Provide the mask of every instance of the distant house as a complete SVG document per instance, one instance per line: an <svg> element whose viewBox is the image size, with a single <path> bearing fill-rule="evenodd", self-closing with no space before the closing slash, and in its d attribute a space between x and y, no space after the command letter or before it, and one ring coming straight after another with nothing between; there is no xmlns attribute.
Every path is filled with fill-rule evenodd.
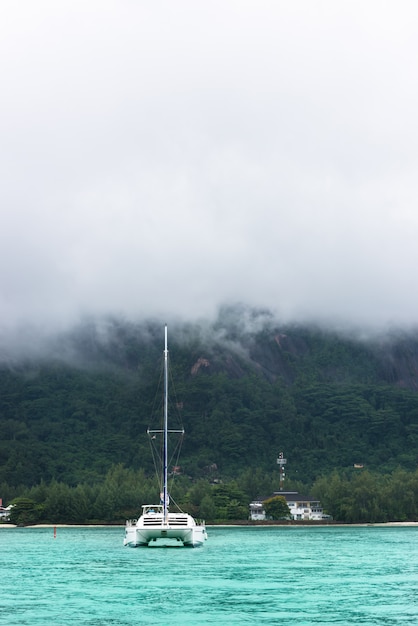
<svg viewBox="0 0 418 626"><path fill-rule="evenodd" d="M250 508L250 520L255 521L261 521L266 519L266 515L263 504L263 500L268 499L266 498L264 499L257 499L251 502L249 506Z"/></svg>
<svg viewBox="0 0 418 626"><path fill-rule="evenodd" d="M266 514L264 508L263 503L268 497L281 496L285 498L290 511L290 518L293 520L314 520L318 521L330 518L330 516L324 514L323 510L319 501L310 496L302 495L294 491L280 491L265 498L259 498L250 503L250 520L255 521L261 521L266 519Z"/></svg>
<svg viewBox="0 0 418 626"><path fill-rule="evenodd" d="M10 513L12 506L13 505L9 505L8 507L3 507L2 500L0 497L0 521L7 521L9 518Z"/></svg>

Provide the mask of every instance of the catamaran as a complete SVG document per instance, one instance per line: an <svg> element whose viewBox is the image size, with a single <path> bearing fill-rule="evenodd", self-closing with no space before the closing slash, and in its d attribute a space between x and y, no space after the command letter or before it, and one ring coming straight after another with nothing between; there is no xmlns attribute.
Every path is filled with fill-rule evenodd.
<svg viewBox="0 0 418 626"><path fill-rule="evenodd" d="M163 435L162 472L162 491L160 495L160 505L142 505L142 515L136 520L127 520L125 530L124 545L131 547L147 546L163 541L166 545L179 543L188 547L197 547L202 545L207 538L206 528L204 522L198 522L190 515L181 511L175 512L169 512L168 472L168 434L173 433L184 434L184 429L169 430L168 425L168 357L167 324L165 330L164 365L164 396L163 400L164 410L163 425L162 429L148 429L148 434L153 440L159 435Z"/></svg>

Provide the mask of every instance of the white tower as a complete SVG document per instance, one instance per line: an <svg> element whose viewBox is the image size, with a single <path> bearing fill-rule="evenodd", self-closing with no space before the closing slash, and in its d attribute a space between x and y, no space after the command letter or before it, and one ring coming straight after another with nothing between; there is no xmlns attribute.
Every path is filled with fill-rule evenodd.
<svg viewBox="0 0 418 626"><path fill-rule="evenodd" d="M283 458L283 452L279 452L279 456L277 459L277 463L280 467L279 466L280 476L280 491L284 490L283 489L283 485L285 477L285 469L284 467L287 461L287 459Z"/></svg>

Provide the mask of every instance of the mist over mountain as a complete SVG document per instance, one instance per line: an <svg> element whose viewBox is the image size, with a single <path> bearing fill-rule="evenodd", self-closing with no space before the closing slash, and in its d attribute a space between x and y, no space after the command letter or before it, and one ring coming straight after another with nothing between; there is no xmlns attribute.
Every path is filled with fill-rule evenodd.
<svg viewBox="0 0 418 626"><path fill-rule="evenodd" d="M157 344L163 336L164 325L168 323L170 343L186 348L193 346L216 355L215 359L227 352L243 359L262 369L267 377L274 376L280 361L279 354L286 353L293 355L296 359L301 358L313 349L307 337L311 335L326 341L336 340L360 348L373 355L373 359L382 360L382 366L389 376L390 363L394 363L395 370L402 365L399 361L415 359L414 345L418 337L418 329L411 326L376 327L340 324L334 320L317 322L307 320L300 322L280 320L273 311L266 308L257 308L244 303L220 305L215 316L189 321L186 317L157 316L135 319L124 316L108 315L86 316L69 326L65 324L61 330L56 326L24 324L13 330L9 329L0 334L0 363L7 364L27 362L60 361L81 367L128 361L127 353ZM264 337L274 338L275 356L270 355L271 347L264 343ZM404 371L406 378L414 385L413 368L410 372Z"/></svg>
<svg viewBox="0 0 418 626"><path fill-rule="evenodd" d="M2 98L0 274L0 498L13 497L20 485L41 484L36 503L44 505L43 480L86 487L72 500L62 491L66 521L83 497L89 514L72 519L90 519L91 484L102 485L98 519L118 519L103 511L111 500L103 477L109 474L113 495L120 491L119 463L125 466L124 510L141 499L130 490L131 471L143 472L142 487L154 475L146 434L158 386L164 325L167 321L176 400L186 431L180 470L185 482L227 480L247 472L243 485L256 473L271 472L271 481L257 481L260 491L276 483L278 451L286 454L288 477L309 483L335 469L350 472L355 465L381 472L417 468L418 428L418 291L417 287L418 235L416 146L418 141L416 72L418 4L411 3L337 3L332 0L285 2L171 2L59 2L22 0L2 6ZM385 489L376 511L391 499ZM247 484L245 491L250 498L258 491Z"/></svg>

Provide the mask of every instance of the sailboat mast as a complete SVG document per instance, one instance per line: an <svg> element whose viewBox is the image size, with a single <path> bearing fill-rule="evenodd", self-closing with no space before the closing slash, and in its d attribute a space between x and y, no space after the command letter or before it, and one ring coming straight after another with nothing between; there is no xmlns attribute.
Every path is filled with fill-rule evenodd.
<svg viewBox="0 0 418 626"><path fill-rule="evenodd" d="M168 478L168 353L167 330L167 325L165 325L165 338L164 361L164 422L163 445L163 506L164 524L166 524L168 520L168 484L167 486Z"/></svg>

